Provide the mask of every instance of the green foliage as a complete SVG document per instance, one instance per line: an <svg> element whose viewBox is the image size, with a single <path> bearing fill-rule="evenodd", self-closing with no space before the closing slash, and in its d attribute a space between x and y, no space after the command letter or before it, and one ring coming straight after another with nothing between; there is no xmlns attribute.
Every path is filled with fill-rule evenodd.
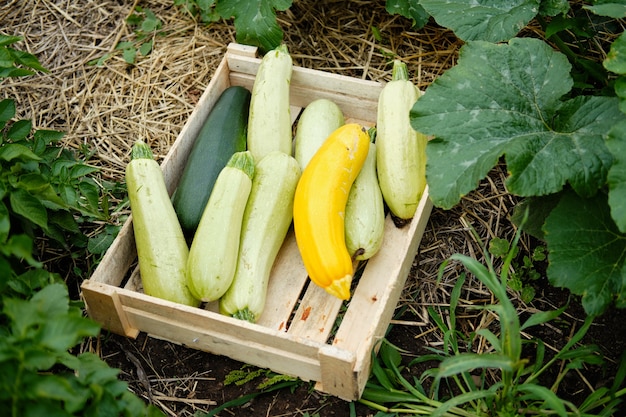
<svg viewBox="0 0 626 417"><path fill-rule="evenodd" d="M514 261L511 264L514 271L509 278L507 284L510 289L519 292L520 298L526 303L531 302L535 295L535 289L532 282L540 278L541 274L535 268L535 262L544 262L546 258L545 250L545 246L537 246L530 255L523 255L521 263ZM488 249L490 254L497 258L505 259L510 251L514 250L514 259L519 258L519 247L511 248L510 244L507 240L499 238L494 238L489 243Z"/></svg>
<svg viewBox="0 0 626 417"><path fill-rule="evenodd" d="M276 20L276 11L285 11L292 5L292 0L174 0L174 4L180 7L185 11L199 18L201 22L208 23L215 22L221 18L233 20L236 31L236 39L238 43L259 47L263 53L274 49L281 44L283 37L283 32Z"/></svg>
<svg viewBox="0 0 626 417"><path fill-rule="evenodd" d="M78 160L70 150L57 146L64 134L60 132L48 130L37 130L32 133L32 123L28 120L12 121L16 111L13 99L0 100L0 128L4 129L0 144L0 213L6 213L0 237L8 238L7 234L12 230L12 235L25 234L33 238L37 230L41 230L60 245L77 244L83 239L77 220L72 213L76 212L87 218L103 220L104 217L100 209L100 187L89 175L97 171L96 168Z"/></svg>
<svg viewBox="0 0 626 417"><path fill-rule="evenodd" d="M609 76L574 54L562 41L555 44L564 46L564 53L556 51L541 39L513 38L504 44L471 40L461 48L458 63L430 85L411 111L412 126L417 130L435 137L427 146L427 175L431 198L436 205L447 209L456 205L462 196L473 190L495 165L503 158L510 174L505 185L511 193L528 199L522 205L531 208L527 231L546 241L550 263L547 276L552 284L568 288L575 294L582 295L585 311L591 315L601 314L612 303L624 308L626 272L624 243L626 236L626 179L624 150L626 123L624 97L626 44L623 33L612 45L604 65L607 70L620 74L613 83L617 97L606 96ZM559 40L557 33L576 28L580 36L594 36L580 22L557 17L548 26L550 38ZM586 79L577 74L578 69L592 74L599 84L599 95L582 95L573 88ZM573 253L584 254L585 268L581 268ZM559 9L558 2L552 2L551 13ZM574 241L577 250L568 251ZM427 10L429 2L421 1Z"/></svg>
<svg viewBox="0 0 626 417"><path fill-rule="evenodd" d="M83 317L81 308L69 300L67 289L62 282L52 282L40 289L32 288L29 294L10 296L5 292L2 299L0 351L0 406L8 415L17 417L43 415L68 416L138 416L159 415L155 409L149 408L128 390L127 384L116 379L119 371L111 368L94 354L86 353L75 355L68 351L85 337L98 335L99 325Z"/></svg>
<svg viewBox="0 0 626 417"><path fill-rule="evenodd" d="M162 414L153 406L148 407L128 390L127 384L117 379L119 371L111 368L92 353L75 354L70 351L85 338L97 335L100 329L99 325L83 316L82 304L70 300L68 290L58 274L47 271L35 254L34 242L39 239L49 245L58 244L70 252L85 246L86 238L81 231L79 222L96 219L105 221L107 214L100 209L101 189L91 176L97 170L77 158L73 152L59 145L64 133L50 130L33 130L30 120L14 120L16 111L14 99L0 100L0 407L7 416L157 416ZM40 70L35 57L12 52L2 63L4 69L21 65ZM0 44L14 43L17 38L0 36ZM28 75L21 71L13 70L3 73L13 76Z"/></svg>
<svg viewBox="0 0 626 417"><path fill-rule="evenodd" d="M9 36L0 34L0 79L10 77L19 77L31 75L36 73L32 70L46 72L48 71L43 67L35 56L29 53L11 48L9 46L22 40L22 38L18 36Z"/></svg>
<svg viewBox="0 0 626 417"><path fill-rule="evenodd" d="M384 341L373 361L372 373L360 402L389 416L410 415L485 417L495 415L518 415L519 410L525 410L524 414L559 415L610 416L617 410L626 389L618 390L624 380L625 360L620 364L616 384L593 391L577 405L560 398L557 394L560 382L571 372L588 365L598 365L603 362L595 347L578 344L593 323L593 317L589 315L585 322L560 351L548 360L545 355L545 344L539 339L522 341L521 332L531 327L549 322L559 317L566 307L554 311L538 312L521 321L517 311L507 295L508 270L515 255L520 232L519 230L505 257L500 274L496 273L489 254L485 250L486 266L465 255L452 255L451 260L459 261L493 293L499 303L475 308L488 310L498 316L501 330L497 333L488 328L477 329L468 339L456 327L456 311L466 275L460 275L450 296L449 321L430 307L429 313L443 335L444 345L439 349L431 349L433 353L411 360L407 368L430 362L438 363L438 368L430 368L411 381L405 377L399 349ZM483 354L465 351L464 346L471 347L477 338L482 338L488 345ZM557 375L549 389L538 379L544 378L548 369L557 369ZM521 354L525 345L534 348L534 359ZM500 376L494 380L489 379L487 370L497 370ZM440 268L440 278L447 263Z"/></svg>
<svg viewBox="0 0 626 417"><path fill-rule="evenodd" d="M386 11L391 15L397 14L412 20L413 29L421 29L429 20L430 16L422 6L422 5L417 2L408 0L386 0Z"/></svg>
<svg viewBox="0 0 626 417"><path fill-rule="evenodd" d="M254 367L249 365L244 365L241 369L237 369L230 372L225 377L224 385L234 384L240 386L248 383L256 379L261 379L261 382L258 382L257 389L262 390L266 389L272 386L286 381L297 382L297 378L281 374L278 374L267 369Z"/></svg>

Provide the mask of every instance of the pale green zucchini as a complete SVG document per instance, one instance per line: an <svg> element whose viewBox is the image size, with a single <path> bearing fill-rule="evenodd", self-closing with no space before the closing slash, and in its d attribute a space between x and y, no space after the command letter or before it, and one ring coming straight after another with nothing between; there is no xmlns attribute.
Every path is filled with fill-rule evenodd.
<svg viewBox="0 0 626 417"><path fill-rule="evenodd" d="M216 300L224 294L232 283L236 267L240 241L240 236L244 212L251 189L254 172L254 159L249 151L235 153L219 174L216 180L192 242L187 263L187 282L190 290L195 297L205 302Z"/></svg>
<svg viewBox="0 0 626 417"><path fill-rule="evenodd" d="M394 60L392 80L385 85L379 97L377 120L377 168L380 187L385 201L391 212L400 219L409 219L413 217L425 188L426 184L425 170L427 137L411 128L409 113L412 107L420 95L420 91L409 80L406 65L398 60Z"/></svg>
<svg viewBox="0 0 626 417"><path fill-rule="evenodd" d="M267 154L274 151L281 151L289 155L292 155L292 136L290 106L290 85L293 65L287 46L283 44L263 56L254 81L250 105L247 138L247 149L251 151L256 161L260 161Z"/></svg>
<svg viewBox="0 0 626 417"><path fill-rule="evenodd" d="M383 199L378 182L376 170L376 144L371 142L366 160L359 174L351 187L346 206L345 217L345 232L346 246L350 255L357 260L363 260L371 258L382 246L384 230L385 214Z"/></svg>
<svg viewBox="0 0 626 417"><path fill-rule="evenodd" d="M314 154L331 133L344 124L344 117L340 108L333 101L326 99L317 99L307 105L300 116L296 128L294 156L299 163L302 170L304 169Z"/></svg>
<svg viewBox="0 0 626 417"><path fill-rule="evenodd" d="M144 292L148 295L191 306L198 306L200 302L191 293L186 285L185 272L189 250L184 235L165 185L163 174L150 149L143 141L137 141L132 147L132 157L126 169L125 177L130 205L140 273Z"/></svg>
<svg viewBox="0 0 626 417"><path fill-rule="evenodd" d="M293 157L277 150L268 154L256 164L256 169L252 184L252 188L244 214L239 253L235 275L232 284L220 300L220 313L252 322L256 322L264 309L268 282L271 269L280 248L285 238L293 217L293 205L295 189L301 174L300 166Z"/></svg>

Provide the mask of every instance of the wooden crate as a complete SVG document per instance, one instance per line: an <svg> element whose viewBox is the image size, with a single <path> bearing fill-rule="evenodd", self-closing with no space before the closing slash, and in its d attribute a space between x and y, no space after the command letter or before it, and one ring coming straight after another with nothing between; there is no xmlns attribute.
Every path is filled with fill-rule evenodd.
<svg viewBox="0 0 626 417"><path fill-rule="evenodd" d="M352 296L345 304L309 281L297 248L293 231L289 232L272 269L265 310L257 323L253 324L220 315L211 304L205 308L189 307L145 295L141 290L131 215L90 279L83 282L82 293L89 315L110 331L133 338L143 331L150 336L237 360L316 383L317 390L348 400L359 399L369 375L372 351L386 330L400 296L428 219L432 206L426 192L411 223L398 229L390 218L386 218L384 243L380 251L366 263ZM223 90L231 85L242 85L251 90L260 61L256 48L231 44L196 108L162 163L162 167L170 193L174 190L195 138L209 112ZM356 121L368 126L375 124L377 101L383 84L304 68L294 67L290 89L293 121L308 103L317 98L329 98L339 105L348 121Z"/></svg>

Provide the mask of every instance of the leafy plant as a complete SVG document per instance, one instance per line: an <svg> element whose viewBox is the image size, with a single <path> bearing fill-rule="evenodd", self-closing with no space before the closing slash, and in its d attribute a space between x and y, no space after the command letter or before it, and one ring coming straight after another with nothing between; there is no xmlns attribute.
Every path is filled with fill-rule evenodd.
<svg viewBox="0 0 626 417"><path fill-rule="evenodd" d="M74 355L68 351L86 337L98 335L99 325L83 317L81 307L70 301L65 285L61 282L53 282L23 298L4 294L2 301L0 351L0 407L13 417L44 415L73 416L95 416L104 415L127 416L158 416L156 409L146 407L143 401L129 391L126 383L117 379L118 370L111 368L94 354L88 353Z"/></svg>
<svg viewBox="0 0 626 417"><path fill-rule="evenodd" d="M535 262L544 262L546 258L545 250L545 246L538 246L528 255L523 255L521 263L514 261L511 263L513 270L508 280L507 285L513 290L519 292L521 299L528 304L535 297L535 287L531 284L542 276L535 268ZM489 242L488 250L491 255L497 258L505 259L510 251L514 250L514 259L519 258L519 247L511 248L510 244L507 240L496 237Z"/></svg>
<svg viewBox="0 0 626 417"><path fill-rule="evenodd" d="M626 200L623 184L626 179L623 169L624 118L618 97L580 95L572 91L571 65L565 55L554 50L543 40L528 38L514 38L503 44L470 40L461 48L458 63L428 87L424 96L417 101L411 113L412 124L415 129L435 137L427 146L427 176L432 200L438 207L449 208L457 204L461 197L475 188L478 183L502 157L510 174L506 186L511 193L527 198L524 203L531 213L528 231L545 240L550 261L547 273L551 283L568 288L575 294L581 295L585 311L591 315L601 314L613 301L620 308L626 307L626 288L622 283L626 277L626 223L623 208ZM622 51L622 35L612 46L611 50ZM615 83L618 90L621 77ZM427 2L420 2L428 10Z"/></svg>
<svg viewBox="0 0 626 417"><path fill-rule="evenodd" d="M156 408L146 405L129 391L127 384L116 379L119 371L111 368L92 353L75 354L71 351L86 337L95 336L100 330L99 325L83 316L82 304L70 300L67 287L59 275L46 270L42 261L35 254L52 245L58 245L71 252L84 247L87 240L81 231L79 222L106 218L107 214L102 212L100 188L90 176L97 169L78 159L74 153L58 145L64 133L50 130L33 130L30 120L13 120L16 114L15 101L8 98L0 101L0 408L9 416L34 416L43 415L66 416L153 416L162 415ZM41 66L35 56L10 50L2 58L3 76L24 76L23 66L39 71ZM19 38L0 35L0 45L15 43ZM35 252L35 242L41 242L42 247Z"/></svg>
<svg viewBox="0 0 626 417"><path fill-rule="evenodd" d="M522 331L558 318L567 306L557 310L534 313L522 322L507 293L508 272L521 230L517 234L498 274L494 268L489 253L485 251L486 266L465 255L455 254L449 259L459 261L492 292L498 304L472 307L490 311L499 317L499 335L488 328L479 328L468 341L456 327L456 312L465 276L459 276L451 295L448 321L430 308L429 313L444 336L444 345L440 350L431 349L433 353L412 360L406 368L433 361L440 365L436 368L427 370L412 382L404 376L399 349L384 341L373 365L372 375L360 401L370 407L392 415L425 414L433 416L482 416L531 414L609 416L616 411L626 390L620 389L626 369L626 357L622 361L617 379L611 387L603 387L591 393L577 405L560 398L556 393L566 374L587 364L599 364L602 360L595 347L578 344L593 323L593 317L589 315L584 323L559 352L547 359L544 344L539 338L524 342L521 336ZM538 380L548 369L558 368L557 375L549 389ZM489 344L484 353L465 351L463 346L471 346L480 337ZM534 347L534 358L527 357L525 348ZM440 279L448 260L440 268ZM491 379L494 370L498 372L498 378Z"/></svg>
<svg viewBox="0 0 626 417"><path fill-rule="evenodd" d="M43 67L35 56L27 52L12 48L9 46L23 40L18 36L14 36L0 35L0 79L10 77L20 77L32 75L37 71L47 72L47 70Z"/></svg>
<svg viewBox="0 0 626 417"><path fill-rule="evenodd" d="M181 7L187 12L199 18L201 22L208 23L215 22L221 18L233 20L236 31L236 39L238 43L256 46L265 52L276 48L281 42L283 38L283 32L276 19L276 11L285 11L292 5L292 0L256 0L252 1L238 0L174 0L174 4Z"/></svg>

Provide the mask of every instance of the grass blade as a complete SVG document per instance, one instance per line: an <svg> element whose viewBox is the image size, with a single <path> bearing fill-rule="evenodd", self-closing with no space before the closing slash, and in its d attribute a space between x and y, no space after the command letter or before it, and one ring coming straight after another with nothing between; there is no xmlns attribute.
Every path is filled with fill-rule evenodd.
<svg viewBox="0 0 626 417"><path fill-rule="evenodd" d="M508 356L499 354L485 354L463 353L445 359L439 367L438 378L448 377L450 376L480 368L493 368L505 371L513 371L515 364Z"/></svg>

